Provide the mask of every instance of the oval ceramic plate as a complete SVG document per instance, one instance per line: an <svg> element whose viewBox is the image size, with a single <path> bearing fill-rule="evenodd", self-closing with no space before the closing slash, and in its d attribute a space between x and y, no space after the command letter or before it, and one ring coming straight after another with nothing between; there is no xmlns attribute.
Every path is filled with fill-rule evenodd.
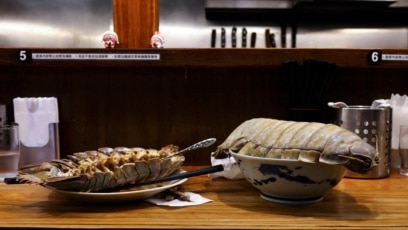
<svg viewBox="0 0 408 230"><path fill-rule="evenodd" d="M60 190L48 186L44 186L44 187L64 196L71 199L87 202L100 203L116 202L132 200L137 200L149 198L156 195L161 192L181 184L188 180L187 178L172 181L148 185L138 186L131 187L126 189L113 192L79 192Z"/></svg>

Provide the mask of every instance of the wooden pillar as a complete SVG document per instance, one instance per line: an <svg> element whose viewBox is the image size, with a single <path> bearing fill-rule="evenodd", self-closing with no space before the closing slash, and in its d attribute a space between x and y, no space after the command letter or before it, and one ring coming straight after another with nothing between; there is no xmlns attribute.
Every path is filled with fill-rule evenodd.
<svg viewBox="0 0 408 230"><path fill-rule="evenodd" d="M159 0L113 0L113 9L114 31L118 34L119 42L118 48L148 48L151 36L159 29Z"/></svg>

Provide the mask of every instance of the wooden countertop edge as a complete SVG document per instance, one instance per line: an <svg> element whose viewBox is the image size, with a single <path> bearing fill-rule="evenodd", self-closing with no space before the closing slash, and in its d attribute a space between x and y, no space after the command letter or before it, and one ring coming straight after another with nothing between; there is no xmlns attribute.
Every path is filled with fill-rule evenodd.
<svg viewBox="0 0 408 230"><path fill-rule="evenodd" d="M218 201L196 206L192 206L185 208L156 207L149 204L142 204L139 208L146 208L145 212L137 212L138 208L130 209L125 208L122 214L116 215L121 208L101 212L101 217L112 211L112 220L108 221L101 220L101 224L87 220L82 225L79 221L87 216L82 217L80 212L87 212L80 207L71 206L71 208L60 207L53 216L47 211L55 210L42 201L50 194L44 194L37 189L33 189L36 198L28 202L22 202L19 197L25 195L17 195L13 197L14 203L10 207L27 209L22 216L27 215L32 211L44 209L37 220L36 216L18 223L15 217L9 219L2 217L0 229L102 229L108 230L113 229L385 229L408 229L408 221L401 216L407 211L390 209L390 206L401 207L402 195L406 185L400 183L407 178L399 174L396 170L392 170L390 178L374 179L359 179L345 178L333 192L327 196L326 205L332 206L334 202L340 204L334 212L339 217L333 216L327 219L321 208L325 209L324 203L317 203L315 208L298 208L294 206L286 206L270 203L263 204L255 214L252 209L246 210L247 205L260 204L260 199L255 190L245 191L241 189L252 188L245 180L211 179L204 175L192 178L186 188L194 192L202 193L203 196ZM218 216L223 210L211 210L225 207L227 211L233 206L238 204L236 200L230 203L225 203L226 194L237 190L241 191L241 195L251 195L246 198L247 204L239 207L235 213L222 217ZM343 215L351 215L347 213L346 207L350 208L352 212L368 215L372 212L382 211L386 210L383 216L365 219L359 217L348 219ZM381 188L386 188L384 192L391 191L391 195L398 198L399 202L394 204L388 202L386 194L378 200L379 196L371 190ZM134 215L139 213L147 214L147 221L140 220L126 222L126 215ZM170 215L160 221L160 217L151 217L155 212L167 214L167 211L172 211ZM57 204L63 205L68 203L52 195L51 200ZM251 220L251 215L259 216L250 224L243 226L243 220ZM315 216L306 213L300 214L304 210L313 210L321 215ZM217 218L196 222L197 217L201 219L206 216L217 216ZM182 168L188 171L206 166L185 166ZM255 222L270 216L275 221ZM360 190L354 187L363 182L366 189ZM11 187L4 190L3 194L7 194L15 190ZM237 222L233 221L238 215L244 215L242 220ZM27 195L31 194L28 189L20 188ZM191 213L196 216L188 220L187 213ZM280 208L279 212L269 211L270 208ZM350 197L347 192L352 192L356 197ZM386 203L389 209L380 207ZM359 211L361 209L367 209L367 213ZM394 185L399 184L397 188L387 184ZM2 203L7 209L8 203ZM55 218L55 222L46 222ZM98 218L91 213L90 217ZM115 223L115 215L119 218ZM290 221L288 225L283 224ZM70 219L75 222L70 223ZM61 221L57 220L61 217Z"/></svg>
<svg viewBox="0 0 408 230"><path fill-rule="evenodd" d="M204 49L187 49L183 48L177 49L77 49L24 48L0 48L0 66L16 66L21 67L28 66L51 67L78 67L82 66L93 67L197 67L278 67L282 65L282 62L294 60L301 62L306 59L322 60L336 63L337 67L354 68L366 68L370 67L383 68L408 68L407 61L383 61L377 64L371 64L369 61L370 54L375 49L323 49L279 48L271 49L261 48L257 49L241 48L230 48L224 49L220 48ZM128 54L160 54L160 60L132 60L128 61L108 60L32 60L28 62L21 62L18 57L22 51L30 53L101 53ZM408 55L408 49L377 49L383 54L397 54Z"/></svg>

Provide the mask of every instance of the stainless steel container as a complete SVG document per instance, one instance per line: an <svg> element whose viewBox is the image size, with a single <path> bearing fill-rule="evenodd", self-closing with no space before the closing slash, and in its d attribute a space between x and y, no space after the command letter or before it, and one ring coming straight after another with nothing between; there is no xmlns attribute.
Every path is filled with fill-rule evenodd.
<svg viewBox="0 0 408 230"><path fill-rule="evenodd" d="M6 105L0 104L0 126L2 126L6 124L7 117L6 116Z"/></svg>
<svg viewBox="0 0 408 230"><path fill-rule="evenodd" d="M334 123L359 135L362 139L376 148L380 155L379 164L367 173L365 174L361 174L347 170L346 177L357 178L381 178L388 177L390 172L391 164L390 160L391 144L392 114L392 108L388 106L372 108L371 106L366 106L359 105L355 106L349 106L341 108L336 108L336 113Z"/></svg>

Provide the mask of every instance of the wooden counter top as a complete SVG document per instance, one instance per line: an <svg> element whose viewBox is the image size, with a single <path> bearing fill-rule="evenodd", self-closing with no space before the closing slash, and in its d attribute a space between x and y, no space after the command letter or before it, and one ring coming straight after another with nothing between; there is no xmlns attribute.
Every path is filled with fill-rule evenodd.
<svg viewBox="0 0 408 230"><path fill-rule="evenodd" d="M12 185L0 184L0 228L9 229L13 228L84 229L387 229L391 227L404 229L408 228L408 178L394 172L389 178L372 180L344 178L335 188L325 194L323 201L307 205L285 205L264 201L246 180L231 180L220 178L210 180L207 175L190 178L183 186L186 190L197 193L214 201L198 206L181 207L177 208L158 206L142 201L133 201L122 204L89 204L67 199L42 187L33 185ZM183 168L193 170L191 166Z"/></svg>

